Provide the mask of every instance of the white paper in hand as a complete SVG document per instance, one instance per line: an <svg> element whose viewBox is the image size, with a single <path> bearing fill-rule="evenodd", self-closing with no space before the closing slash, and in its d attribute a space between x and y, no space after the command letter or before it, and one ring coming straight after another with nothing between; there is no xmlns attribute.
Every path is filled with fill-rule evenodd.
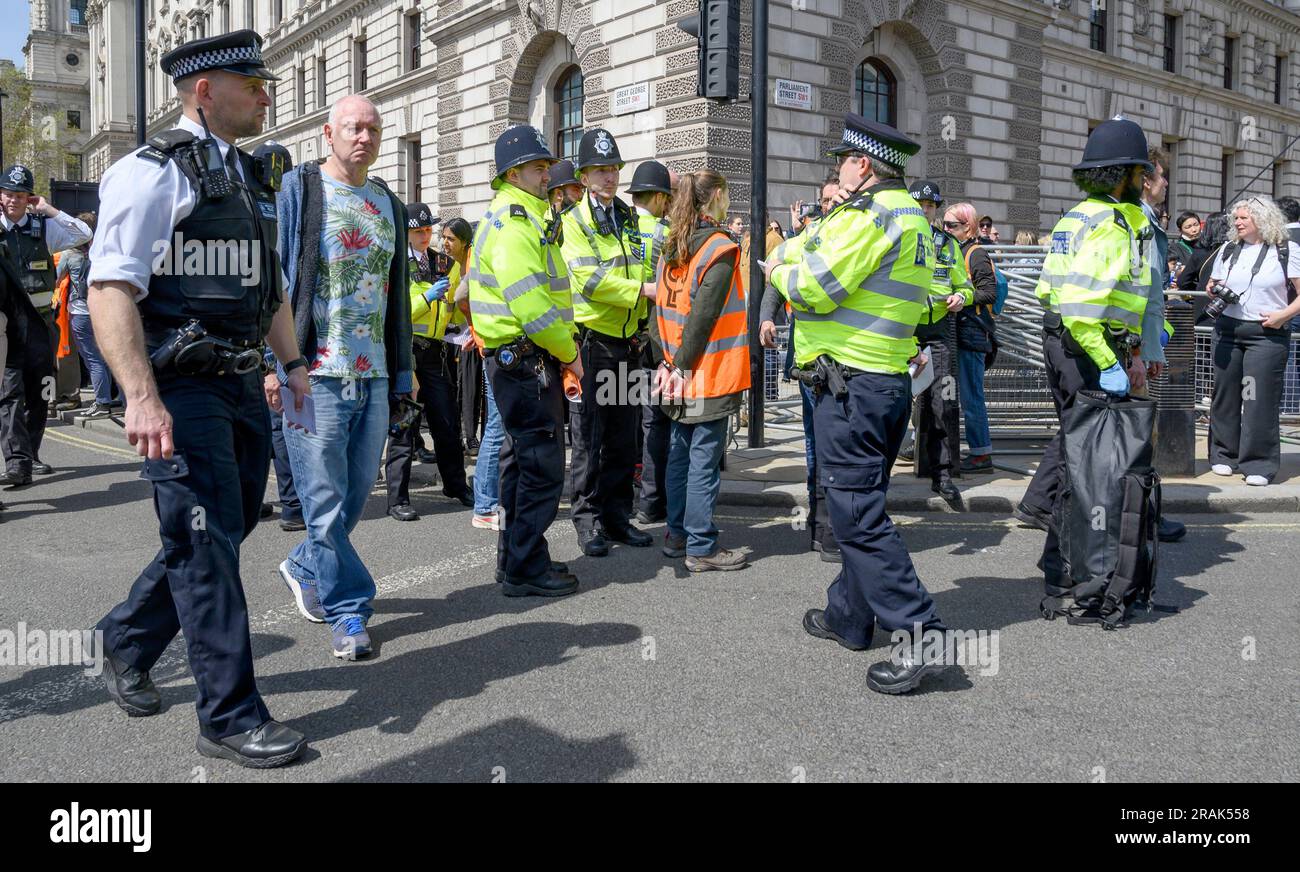
<svg viewBox="0 0 1300 872"><path fill-rule="evenodd" d="M314 405L314 398L309 394L304 397L302 412L295 411L295 399L292 390L287 386L282 386L280 390L285 424L292 427L297 427L309 434L315 434L316 428Z"/></svg>
<svg viewBox="0 0 1300 872"><path fill-rule="evenodd" d="M934 356L931 347L927 346L922 352L925 358L924 363L916 362L909 365L909 374L912 380L912 396L918 396L932 385L935 379L935 368L933 364Z"/></svg>

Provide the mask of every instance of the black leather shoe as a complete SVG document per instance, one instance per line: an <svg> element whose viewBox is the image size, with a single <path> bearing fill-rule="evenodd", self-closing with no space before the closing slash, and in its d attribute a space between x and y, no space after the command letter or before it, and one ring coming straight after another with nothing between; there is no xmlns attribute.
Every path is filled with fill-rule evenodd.
<svg viewBox="0 0 1300 872"><path fill-rule="evenodd" d="M32 466L32 474L43 476L53 474L55 470L48 464L39 461L35 461Z"/></svg>
<svg viewBox="0 0 1300 872"><path fill-rule="evenodd" d="M899 658L901 662L897 664L890 660L880 661L869 667L866 680L867 686L874 691L886 694L902 694L914 690L927 675L940 673L956 660L952 655L952 647L950 643L945 647L943 655L938 662L922 663L913 662L911 650L904 650Z"/></svg>
<svg viewBox="0 0 1300 872"><path fill-rule="evenodd" d="M475 504L473 494L467 490L459 493L453 493L444 490L443 494L452 499L459 501L463 506L472 508Z"/></svg>
<svg viewBox="0 0 1300 872"><path fill-rule="evenodd" d="M259 512L259 519L267 519L273 516L274 512L274 507L271 503L262 502Z"/></svg>
<svg viewBox="0 0 1300 872"><path fill-rule="evenodd" d="M279 522L280 529L285 532L294 532L305 531L306 527L305 523L302 519L294 520L286 520L282 518Z"/></svg>
<svg viewBox="0 0 1300 872"><path fill-rule="evenodd" d="M949 477L944 477L932 481L932 491L940 496L946 501L950 503L955 503L961 501L961 493Z"/></svg>
<svg viewBox="0 0 1300 872"><path fill-rule="evenodd" d="M436 454L432 451L426 448L419 448L416 453L416 458L423 464L436 464Z"/></svg>
<svg viewBox="0 0 1300 872"><path fill-rule="evenodd" d="M1166 543L1171 543L1180 541L1186 535L1186 528L1183 523L1163 517L1158 520L1158 541Z"/></svg>
<svg viewBox="0 0 1300 872"><path fill-rule="evenodd" d="M606 527L605 532L605 538L634 547L647 547L653 544L654 537L636 528L629 523L624 526Z"/></svg>
<svg viewBox="0 0 1300 872"><path fill-rule="evenodd" d="M812 550L819 553L822 562L835 563L843 563L842 550L836 545L828 545L815 539L812 544Z"/></svg>
<svg viewBox="0 0 1300 872"><path fill-rule="evenodd" d="M818 638L835 641L843 647L852 651L866 650L867 646L857 645L848 641L831 630L824 622L824 611L819 609L810 609L805 614L803 621L803 627L808 634Z"/></svg>
<svg viewBox="0 0 1300 872"><path fill-rule="evenodd" d="M27 486L31 484L32 478L30 474L14 472L6 472L0 476L0 487L15 488Z"/></svg>
<svg viewBox="0 0 1300 872"><path fill-rule="evenodd" d="M568 575L576 578L569 570L567 563L556 561L552 561L549 567L549 571L555 575ZM504 569L498 568L495 575L495 579L497 583L504 583L506 576Z"/></svg>
<svg viewBox="0 0 1300 872"><path fill-rule="evenodd" d="M586 532L579 532L578 541L585 555L591 557L602 557L607 555L609 551L608 544L599 529Z"/></svg>
<svg viewBox="0 0 1300 872"><path fill-rule="evenodd" d="M519 580L507 578L502 582L502 593L508 597L533 596L556 597L569 595L577 592L579 583L575 575L550 572L547 576L532 580Z"/></svg>
<svg viewBox="0 0 1300 872"><path fill-rule="evenodd" d="M648 512L644 510L639 510L636 516L636 522L643 524L650 524L662 522L666 520L666 512L662 511L656 512Z"/></svg>
<svg viewBox="0 0 1300 872"><path fill-rule="evenodd" d="M1050 515L1033 508L1022 502L1017 505L1012 516L1025 525L1046 532L1048 531L1051 523Z"/></svg>
<svg viewBox="0 0 1300 872"><path fill-rule="evenodd" d="M104 676L109 693L118 706L130 717L144 717L156 714L161 710L161 696L147 672L131 667L106 652L103 658Z"/></svg>
<svg viewBox="0 0 1300 872"><path fill-rule="evenodd" d="M246 732L216 740L200 735L195 748L202 756L226 759L248 768L265 769L285 765L300 756L307 746L305 735L273 720L269 720L258 727Z"/></svg>
<svg viewBox="0 0 1300 872"><path fill-rule="evenodd" d="M389 516L399 521L414 521L419 519L419 513L407 504L401 504L390 507L388 511Z"/></svg>

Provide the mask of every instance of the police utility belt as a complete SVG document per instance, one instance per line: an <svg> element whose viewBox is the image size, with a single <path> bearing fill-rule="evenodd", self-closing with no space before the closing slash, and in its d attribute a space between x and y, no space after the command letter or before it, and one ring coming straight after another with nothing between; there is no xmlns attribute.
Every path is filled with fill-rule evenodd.
<svg viewBox="0 0 1300 872"><path fill-rule="evenodd" d="M579 325L578 330L580 341L584 343L591 339L607 344L627 346L635 356L648 346L648 332L639 332L627 337L617 337Z"/></svg>
<svg viewBox="0 0 1300 872"><path fill-rule="evenodd" d="M550 386L551 378L547 365L548 360L553 359L552 355L534 343L524 335L498 347L486 350L486 356L493 358L502 370L513 371L532 359L532 368L537 378L539 396Z"/></svg>
<svg viewBox="0 0 1300 872"><path fill-rule="evenodd" d="M165 334L150 334L150 340L162 337L162 342L150 356L151 364L156 375L200 376L205 375L242 375L263 369L263 359L261 342L236 342L209 334L198 320L191 320L176 330Z"/></svg>
<svg viewBox="0 0 1300 872"><path fill-rule="evenodd" d="M1140 336L1124 328L1116 329L1107 324L1103 326L1104 335L1109 346L1118 359L1127 366L1135 350L1141 347ZM1060 338L1065 349L1075 355L1086 355L1086 351L1077 342L1065 327L1061 314L1049 311L1043 313L1043 324L1045 332Z"/></svg>
<svg viewBox="0 0 1300 872"><path fill-rule="evenodd" d="M837 399L843 399L848 393L848 380L865 372L836 362L826 354L821 355L808 367L792 367L790 371L791 376L816 394L830 393Z"/></svg>

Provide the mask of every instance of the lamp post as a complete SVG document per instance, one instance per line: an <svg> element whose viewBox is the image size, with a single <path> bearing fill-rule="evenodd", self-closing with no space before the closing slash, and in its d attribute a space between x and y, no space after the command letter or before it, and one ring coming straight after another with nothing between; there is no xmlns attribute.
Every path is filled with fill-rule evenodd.
<svg viewBox="0 0 1300 872"><path fill-rule="evenodd" d="M136 81L136 138L137 146L144 146L146 137L146 75L145 62L146 19L145 0L136 0L135 9L136 42L135 51Z"/></svg>
<svg viewBox="0 0 1300 872"><path fill-rule="evenodd" d="M3 117L3 107L4 99L9 98L7 93L0 89L0 168L5 167L4 158L4 153L3 132L4 128Z"/></svg>

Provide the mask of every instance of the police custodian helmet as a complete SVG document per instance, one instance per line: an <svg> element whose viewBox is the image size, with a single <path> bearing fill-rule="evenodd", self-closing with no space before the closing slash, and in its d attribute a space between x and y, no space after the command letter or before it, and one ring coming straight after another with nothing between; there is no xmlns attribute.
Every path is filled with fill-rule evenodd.
<svg viewBox="0 0 1300 872"><path fill-rule="evenodd" d="M579 173L588 168L599 166L614 166L621 170L625 164L621 157L617 143L612 134L602 128L596 128L585 132L580 141L576 168Z"/></svg>
<svg viewBox="0 0 1300 872"><path fill-rule="evenodd" d="M628 189L628 193L653 192L660 192L671 195L673 193L670 174L668 169L664 164L651 160L640 163L633 175L632 181Z"/></svg>
<svg viewBox="0 0 1300 872"><path fill-rule="evenodd" d="M1074 166L1073 170L1083 170L1111 166L1140 165L1149 170L1154 169L1148 158L1148 143L1139 124L1120 116L1099 124L1088 137L1081 162Z"/></svg>
<svg viewBox="0 0 1300 872"><path fill-rule="evenodd" d="M517 125L506 129L496 140L494 153L496 170L496 175L491 183L492 190L497 190L502 186L504 174L510 169L535 160L546 160L553 164L557 162L551 153L542 134L530 125Z"/></svg>
<svg viewBox="0 0 1300 872"><path fill-rule="evenodd" d="M0 179L0 190L5 190L30 194L34 193L34 175L26 166L15 164L5 169Z"/></svg>
<svg viewBox="0 0 1300 872"><path fill-rule="evenodd" d="M568 160L561 160L552 166L550 173L550 180L548 186L548 191L552 191L562 186L572 184L576 185L581 184L576 178L573 163Z"/></svg>

